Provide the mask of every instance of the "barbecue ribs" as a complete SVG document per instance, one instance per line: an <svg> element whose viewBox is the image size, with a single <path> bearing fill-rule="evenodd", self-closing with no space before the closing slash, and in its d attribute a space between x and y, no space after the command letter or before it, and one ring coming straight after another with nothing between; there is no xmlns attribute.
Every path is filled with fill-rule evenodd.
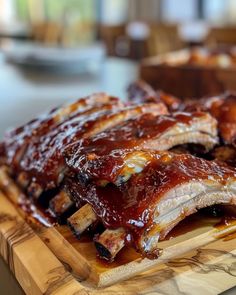
<svg viewBox="0 0 236 295"><path fill-rule="evenodd" d="M236 173L234 168L227 165L232 163L235 154L233 145L227 146L227 154L224 146L219 146L218 133L228 144L233 144L234 136L234 95L225 95L195 102L182 103L177 99L163 93L155 91L143 82L138 82L130 88L132 102L125 103L105 94L96 94L54 110L18 128L7 133L0 147L0 163L6 165L10 174L26 193L28 197L33 197L31 201L44 207L61 221L66 221L78 238L88 229L95 229L98 224L105 228L101 234L95 236L94 241L99 254L105 259L112 260L125 245L130 244L146 257L155 258L159 255L158 242L181 220L201 208L217 204L225 204L236 205ZM186 148L186 144L196 144L204 147L204 156L210 155L220 161L202 159L200 153L195 156L189 154L191 150ZM176 152L169 152L169 148Z"/></svg>

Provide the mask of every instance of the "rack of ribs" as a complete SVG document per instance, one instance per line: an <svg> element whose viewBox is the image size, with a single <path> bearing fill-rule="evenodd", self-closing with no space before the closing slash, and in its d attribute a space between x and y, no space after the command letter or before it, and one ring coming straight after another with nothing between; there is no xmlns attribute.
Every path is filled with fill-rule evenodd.
<svg viewBox="0 0 236 295"><path fill-rule="evenodd" d="M0 161L7 166L11 177L20 185L32 202L42 205L61 222L66 222L78 238L89 228L95 230L98 223L104 227L104 231L94 237L96 247L101 257L112 261L118 252L128 243L145 257L155 258L159 255L158 242L181 220L201 208L217 204L235 204L235 169L219 161L210 161L185 153L175 153L168 151L174 147L186 144L197 144L203 146L206 152L212 152L218 144L218 128L219 116L209 110L215 99L210 99L207 107L180 103L177 99L173 99L144 85L145 90L138 99L133 98L133 102L125 103L106 94L96 94L73 103L53 110L21 127L7 133L0 147ZM180 111L176 111L177 105ZM224 98L223 103L228 100Z"/></svg>

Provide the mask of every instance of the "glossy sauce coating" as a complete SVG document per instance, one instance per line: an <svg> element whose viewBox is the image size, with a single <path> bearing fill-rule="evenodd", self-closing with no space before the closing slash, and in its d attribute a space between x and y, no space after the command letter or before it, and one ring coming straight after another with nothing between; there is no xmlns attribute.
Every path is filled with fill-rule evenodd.
<svg viewBox="0 0 236 295"><path fill-rule="evenodd" d="M157 205L167 192L179 185L195 180L198 181L206 180L219 183L226 185L230 178L236 178L236 172L223 164L212 161L208 161L188 155L178 155L165 152L152 154L154 159L141 173L133 175L127 182L119 186L109 184L104 187L100 187L90 184L86 186L86 193L82 193L81 196L85 201L92 205L93 208L106 227L112 229L121 227L125 228L127 232L131 233L133 240L137 239L152 223L153 214Z"/></svg>
<svg viewBox="0 0 236 295"><path fill-rule="evenodd" d="M102 101L105 101L116 104L118 103L118 98L109 97L103 94L98 94L93 96L92 96L81 99L69 105L63 106L60 108L55 108L48 113L44 114L22 126L9 132L5 136L4 141L6 152L7 159L7 163L16 169L18 168L19 160L30 142L35 138L42 136L47 133L51 130L56 126L68 118L74 116L78 116L79 113L86 111L92 108L96 101L96 99L101 106Z"/></svg>
<svg viewBox="0 0 236 295"><path fill-rule="evenodd" d="M99 118L103 117L104 118L108 116L117 105L109 104L102 108L100 107L94 112L89 111L66 120L54 129L48 132L43 136L38 137L30 143L24 156L20 164L20 168L31 176L36 178L39 183L44 186L50 186L51 181L51 186L53 186L57 183L59 174L64 169L64 159L62 155L63 151L67 145L77 138L81 138L83 134L94 126Z"/></svg>
<svg viewBox="0 0 236 295"><path fill-rule="evenodd" d="M117 174L124 165L124 158L131 152L139 148L140 144L153 139L153 138L157 139L172 127L178 124L190 125L194 119L205 117L205 113L197 112L192 114L188 113L176 113L171 116L154 116L151 114L145 114L138 118L132 119L124 123L99 134L91 138L76 142L67 149L65 151L66 158L68 166L78 172L80 172L84 164L87 173L101 179L105 179L113 182ZM158 146L156 148L158 151Z"/></svg>
<svg viewBox="0 0 236 295"><path fill-rule="evenodd" d="M196 102L191 101L184 105L183 109L190 112L193 111L205 111L210 113L213 117L217 119L218 123L218 127L220 135L224 141L224 142L229 144L233 143L236 138L236 95L226 93L226 94L219 96L201 99L200 101L194 101Z"/></svg>
<svg viewBox="0 0 236 295"><path fill-rule="evenodd" d="M64 154L65 149L71 144L79 141L83 138L87 138L92 134L96 134L114 125L131 117L136 117L143 113L150 112L157 114L167 112L166 107L162 104L152 104L150 103L138 105L134 105L125 107L120 104L110 103L99 106L101 107L96 106L87 111L83 112L64 121L45 134L34 139L28 146L20 163L20 168L31 176L35 178L38 183L44 188L48 189L56 186L61 182L64 177L65 171L68 167L65 167Z"/></svg>

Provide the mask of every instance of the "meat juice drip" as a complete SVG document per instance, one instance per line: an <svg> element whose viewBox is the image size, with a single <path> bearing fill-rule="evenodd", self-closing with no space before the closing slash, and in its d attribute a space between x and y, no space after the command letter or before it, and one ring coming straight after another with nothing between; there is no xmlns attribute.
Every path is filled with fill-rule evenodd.
<svg viewBox="0 0 236 295"><path fill-rule="evenodd" d="M225 216L223 217L222 217L221 221L215 225L215 229L216 228L219 230L223 230L228 227L232 226L236 224L236 217L233 217Z"/></svg>
<svg viewBox="0 0 236 295"><path fill-rule="evenodd" d="M167 235L163 240L169 240L187 233L192 231L202 226L206 226L206 224L214 224L214 227L221 231L228 227L232 226L236 224L236 209L233 210L233 206L217 205L213 205L215 206L208 207L201 209L197 212L187 217L175 226ZM236 238L236 233L231 235L227 233L224 239L225 240ZM226 208L231 207L232 209Z"/></svg>
<svg viewBox="0 0 236 295"><path fill-rule="evenodd" d="M40 206L35 204L28 198L25 197L27 196L22 195L19 200L18 205L24 212L28 221L35 222L46 227L50 227L57 224L56 219L56 218L51 215L49 210L46 210L41 207Z"/></svg>
<svg viewBox="0 0 236 295"><path fill-rule="evenodd" d="M204 217L200 209L200 211L191 215L187 217L176 225L166 236L163 240L165 241L168 240L172 239L185 234L199 228L200 227L206 225L206 220L204 220ZM217 221L219 219L216 219L216 223Z"/></svg>
<svg viewBox="0 0 236 295"><path fill-rule="evenodd" d="M232 226L236 224L236 207L232 205L220 205L217 207L220 212L221 212L221 220L215 225L215 229L216 228L220 230L223 230L228 227Z"/></svg>
<svg viewBox="0 0 236 295"><path fill-rule="evenodd" d="M135 249L129 246L124 246L126 247L123 247L119 253L118 253L113 261L106 260L102 258L98 255L96 256L96 260L97 264L101 267L108 268L113 269L111 268L119 267L119 266L127 264L134 261L138 259L142 259L142 255L139 253L135 251Z"/></svg>
<svg viewBox="0 0 236 295"><path fill-rule="evenodd" d="M236 239L236 232L233 233L228 235L223 238L223 241L229 241L235 239Z"/></svg>

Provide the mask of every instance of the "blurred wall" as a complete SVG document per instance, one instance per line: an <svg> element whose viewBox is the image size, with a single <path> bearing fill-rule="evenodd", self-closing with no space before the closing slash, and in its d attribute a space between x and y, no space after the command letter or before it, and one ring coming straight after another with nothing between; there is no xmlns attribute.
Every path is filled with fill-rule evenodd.
<svg viewBox="0 0 236 295"><path fill-rule="evenodd" d="M153 22L157 22L160 20L161 16L161 0L145 0L147 1L139 0L130 0L128 1L129 5L129 9L128 7L129 12L128 16L129 20L133 21L134 20L140 20Z"/></svg>
<svg viewBox="0 0 236 295"><path fill-rule="evenodd" d="M161 4L162 16L162 20L164 21L171 22L188 21L196 19L198 16L198 5L197 0L177 0L179 1L173 0L163 0Z"/></svg>

